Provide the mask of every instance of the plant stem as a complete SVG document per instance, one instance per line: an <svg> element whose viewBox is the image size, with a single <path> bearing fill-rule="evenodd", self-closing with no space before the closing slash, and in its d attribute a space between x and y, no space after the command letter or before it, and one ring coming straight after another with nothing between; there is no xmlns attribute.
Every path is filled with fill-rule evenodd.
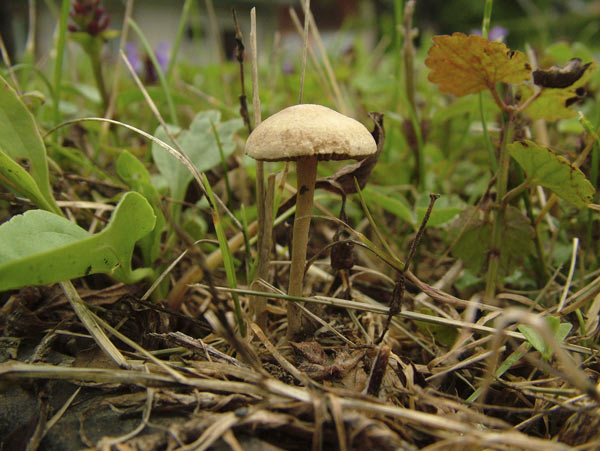
<svg viewBox="0 0 600 451"><path fill-rule="evenodd" d="M56 58L55 60L53 86L54 84L53 112L54 124L57 125L61 122L61 116L59 106L61 90L62 72L65 44L66 46L66 33L69 14L70 2L69 0L63 0L60 13L58 36L56 46ZM59 135L55 135L55 143L58 144Z"/></svg>
<svg viewBox="0 0 600 451"><path fill-rule="evenodd" d="M414 67L415 49L413 43L413 35L412 24L415 7L415 0L410 0L405 4L404 15L404 32L403 51L405 70L405 90L412 124L417 141L416 146L413 150L415 161L417 184L420 192L425 191L425 177L423 147L420 126L415 98L415 74Z"/></svg>
<svg viewBox="0 0 600 451"><path fill-rule="evenodd" d="M502 201L507 191L510 157L507 147L508 143L511 142L514 129L513 111L508 111L505 124L503 137L500 150L496 187L496 210L492 230L492 235L489 252L488 267L486 278L486 286L484 299L486 303L495 303L496 286L500 270L501 252L505 215L507 204Z"/></svg>
<svg viewBox="0 0 600 451"><path fill-rule="evenodd" d="M485 118L483 103L483 92L478 94L480 116L481 120L484 141L488 154L491 166L494 172L496 172L498 168L487 126L487 122ZM486 39L488 36L488 32L490 27L492 10L493 4L493 0L486 0L484 10L484 14L482 22L482 36Z"/></svg>
<svg viewBox="0 0 600 451"><path fill-rule="evenodd" d="M318 161L316 157L310 157L297 160L297 194L296 211L293 229L292 248L292 258L291 262L288 295L293 296L302 296L302 292L308 240L311 217L316 176L316 170ZM288 329L287 334L288 340L306 339L307 328L303 322L301 309L293 302L289 302L287 306Z"/></svg>
<svg viewBox="0 0 600 451"><path fill-rule="evenodd" d="M185 2L182 11L181 16L173 45L171 49L170 57L166 72L166 78L169 83L171 80L172 74L175 67L176 60L179 50L183 35L190 16L190 11L192 4L192 0L185 0Z"/></svg>
<svg viewBox="0 0 600 451"><path fill-rule="evenodd" d="M501 203L507 205L515 199L532 186L531 179L526 179L521 183L517 186L506 193L501 200Z"/></svg>
<svg viewBox="0 0 600 451"><path fill-rule="evenodd" d="M100 61L100 53L99 48L88 54L91 62L92 69L95 81L102 100L102 109L103 115L108 109L109 101L109 97L106 88L106 84L105 84Z"/></svg>
<svg viewBox="0 0 600 451"><path fill-rule="evenodd" d="M402 54L403 38L401 26L403 19L403 0L394 0L394 53L396 56L394 60L395 65L394 72L396 80L392 104L394 112L398 112L400 92L400 79L402 71L402 60L401 56Z"/></svg>
<svg viewBox="0 0 600 451"><path fill-rule="evenodd" d="M489 37L488 36L488 32L490 27L492 10L493 6L493 0L486 0L486 2L484 8L484 14L482 22L482 36L485 38Z"/></svg>

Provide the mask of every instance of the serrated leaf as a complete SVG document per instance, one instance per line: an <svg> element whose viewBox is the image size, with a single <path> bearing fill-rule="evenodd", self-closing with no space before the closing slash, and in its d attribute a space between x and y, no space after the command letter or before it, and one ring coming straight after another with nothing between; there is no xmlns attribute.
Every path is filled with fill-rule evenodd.
<svg viewBox="0 0 600 451"><path fill-rule="evenodd" d="M160 250L161 236L164 227L166 223L164 215L160 207L160 197L155 187L151 184L150 175L148 171L145 167L137 158L127 151L123 151L117 160L116 167L118 175L134 190L143 195L152 207L156 220L155 226L153 230L139 240L139 245L143 255L145 265L150 266L158 256Z"/></svg>
<svg viewBox="0 0 600 451"><path fill-rule="evenodd" d="M487 262L488 254L491 245L492 223L484 219L483 214L474 207L470 206L462 211L456 221L452 224L451 233L452 238L456 237L461 230L466 226L462 235L452 250L452 254L463 261L472 272L478 274L483 270ZM504 225L502 232L502 245L500 255L500 266L504 275L510 274L529 255L534 251L533 239L534 231L527 218L516 207L507 206Z"/></svg>
<svg viewBox="0 0 600 451"><path fill-rule="evenodd" d="M560 197L580 208L585 208L587 204L592 202L595 189L582 172L570 164L568 160L546 147L540 146L531 141L512 142L508 147L510 154L519 164L532 182L552 190Z"/></svg>
<svg viewBox="0 0 600 451"><path fill-rule="evenodd" d="M586 65L585 70L581 76L571 85L565 88L544 88L538 98L531 103L524 111L531 119L545 119L549 121L554 121L574 117L576 112L570 107L583 97L581 91L590 80L597 67L597 63L593 62ZM533 86L525 86L520 89L521 100L521 104L528 100L534 92Z"/></svg>
<svg viewBox="0 0 600 451"><path fill-rule="evenodd" d="M195 165L199 172L203 172L219 164L221 159L215 136L211 124L215 126L222 148L225 159L232 154L235 148L235 143L232 135L243 126L243 121L239 119L234 119L224 122L220 122L221 112L214 110L209 110L198 113L191 124L189 130L182 131L173 125L168 128L175 135L183 151ZM178 200L182 200L188 185L193 177L187 168L173 156L157 144L153 143L152 148L152 154L158 169L167 180L171 191L171 196ZM165 142L169 142L169 138L160 126L154 135Z"/></svg>
<svg viewBox="0 0 600 451"><path fill-rule="evenodd" d="M0 151L4 152L6 156L10 157L15 163L25 159L29 166L29 174L37 186L38 191L45 200L43 204L37 199L30 199L40 207L58 213L60 211L54 200L50 187L46 154L46 150L33 116L27 109L19 97L6 80L0 77ZM15 189L19 190L24 193L32 192L31 187L18 185ZM18 182L29 183L25 177L12 178L13 183ZM5 160L4 169L10 165Z"/></svg>
<svg viewBox="0 0 600 451"><path fill-rule="evenodd" d="M131 271L131 259L135 242L153 229L155 220L152 209L143 196L138 193L130 192L125 194L113 213L111 220L105 229L94 235L90 233L63 217L43 210L34 210L15 216L0 226L0 292L25 286L48 284L96 273L110 273L123 282L132 283L152 274L152 270L143 268Z"/></svg>
<svg viewBox="0 0 600 451"><path fill-rule="evenodd" d="M430 48L425 63L431 70L428 76L429 81L438 85L441 91L458 96L462 96L493 88L498 82L511 83L519 83L530 78L531 70L526 55L518 51L511 51L505 44L498 42L491 42L481 36L474 35L468 36L461 33L455 33L452 35L436 36L432 39L434 43Z"/></svg>

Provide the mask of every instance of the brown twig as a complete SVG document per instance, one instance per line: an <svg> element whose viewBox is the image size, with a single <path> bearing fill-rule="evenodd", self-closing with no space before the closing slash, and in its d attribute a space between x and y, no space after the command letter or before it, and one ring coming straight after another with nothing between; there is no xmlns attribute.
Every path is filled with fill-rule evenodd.
<svg viewBox="0 0 600 451"><path fill-rule="evenodd" d="M416 249L425 230L427 223L436 200L441 196L437 194L430 194L430 203L415 238L412 243L402 271L401 271L395 286L386 324L379 338L377 339L376 344L380 344L388 330L392 319L400 310L404 296L406 281L406 273L414 256Z"/></svg>
<svg viewBox="0 0 600 451"><path fill-rule="evenodd" d="M239 27L235 8L232 8L232 12L235 30L236 51L235 52L236 59L239 63L240 75L241 93L239 97L240 107L239 112L247 128L249 135L252 131L252 127L248 110L245 86L244 66L245 52L245 47L243 41L243 36Z"/></svg>

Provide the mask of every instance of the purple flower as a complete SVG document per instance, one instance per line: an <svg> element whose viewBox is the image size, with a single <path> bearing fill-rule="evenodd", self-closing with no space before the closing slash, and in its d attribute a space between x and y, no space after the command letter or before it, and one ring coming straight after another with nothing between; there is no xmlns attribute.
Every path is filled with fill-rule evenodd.
<svg viewBox="0 0 600 451"><path fill-rule="evenodd" d="M170 57L169 53L171 46L169 42L165 41L161 41L154 50L155 56L162 70L165 71L168 65Z"/></svg>
<svg viewBox="0 0 600 451"><path fill-rule="evenodd" d="M144 78L146 84L150 85L158 82L158 75L150 57L145 53L141 55L140 54L136 46L129 41L126 45L126 54L135 72ZM168 41L163 41L158 44L154 50L154 54L159 65L162 71L166 70L170 59L169 55L170 45Z"/></svg>
<svg viewBox="0 0 600 451"><path fill-rule="evenodd" d="M509 31L502 26L496 25L489 30L488 35L488 40L498 42L503 42ZM479 29L475 29L471 31L471 35L482 35L482 31Z"/></svg>
<svg viewBox="0 0 600 451"><path fill-rule="evenodd" d="M287 61L284 61L282 65L282 69L283 73L287 75L292 75L290 74L294 73L294 68L291 62Z"/></svg>
<svg viewBox="0 0 600 451"><path fill-rule="evenodd" d="M127 58L132 66L134 70L137 74L141 73L143 69L143 64L140 57L137 47L131 42L126 42L126 52Z"/></svg>
<svg viewBox="0 0 600 451"><path fill-rule="evenodd" d="M69 14L73 22L68 25L69 30L72 32L85 32L92 36L96 36L106 30L110 21L110 17L106 14L104 9L100 4L100 0L74 0L72 3L72 8Z"/></svg>

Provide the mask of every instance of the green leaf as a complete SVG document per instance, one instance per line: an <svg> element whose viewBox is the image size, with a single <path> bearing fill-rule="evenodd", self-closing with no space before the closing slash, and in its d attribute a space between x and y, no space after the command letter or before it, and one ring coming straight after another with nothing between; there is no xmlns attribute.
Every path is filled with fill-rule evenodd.
<svg viewBox="0 0 600 451"><path fill-rule="evenodd" d="M30 198L37 206L57 213L61 212L55 202L50 188L48 170L46 158L46 150L33 116L27 109L17 94L7 82L0 76L0 151L16 162L24 160L29 164L29 174L36 185L38 193L46 202L41 202L39 198ZM17 184L14 189L23 193L33 193L28 179L21 174L11 178L11 184ZM3 158L3 172L8 172L8 166L14 167ZM26 184L21 187L20 183Z"/></svg>
<svg viewBox="0 0 600 451"><path fill-rule="evenodd" d="M369 185L362 192L364 199L368 202L375 203L387 211L395 215L399 218L414 225L416 222L410 207L396 194L391 192L390 193L386 193L382 190Z"/></svg>
<svg viewBox="0 0 600 451"><path fill-rule="evenodd" d="M139 245L143 255L145 265L150 266L158 256L160 250L161 236L164 227L166 223L164 215L160 207L160 197L156 189L152 184L150 180L150 175L148 171L145 167L137 158L127 151L123 151L117 160L116 167L119 177L128 184L131 189L138 192L143 195L152 207L156 220L154 229L148 234L140 239Z"/></svg>
<svg viewBox="0 0 600 451"><path fill-rule="evenodd" d="M448 196L444 195L437 200L431 213L427 225L429 227L438 227L448 222L454 218L464 209L465 205L463 201L458 196L454 195ZM420 196L417 201L415 210L417 219L415 223L420 224L425 215L430 202L429 195L426 196Z"/></svg>
<svg viewBox="0 0 600 451"><path fill-rule="evenodd" d="M463 261L473 273L478 274L484 269L491 244L492 224L484 216L482 212L469 205L452 224L450 237L453 241L464 227L464 232L452 250L452 254ZM500 257L500 263L503 274L509 274L524 261L527 256L533 253L535 249L533 243L534 231L527 218L517 208L508 206L506 210L504 227L502 233L502 247Z"/></svg>
<svg viewBox="0 0 600 451"><path fill-rule="evenodd" d="M53 205L48 203L48 201L40 191L38 186L28 172L14 161L10 157L0 150L0 184L4 185L16 193L30 199L37 207L47 210L53 210Z"/></svg>
<svg viewBox="0 0 600 451"><path fill-rule="evenodd" d="M9 221L0 226L0 291L15 289L26 286L48 284L96 273L109 273L125 283L133 283L152 274L152 270L148 268L131 270L131 259L135 242L154 228L155 218L151 207L142 195L132 192L125 194L117 206L107 227L97 234L93 235L65 218L42 210L34 210L15 216Z"/></svg>
<svg viewBox="0 0 600 451"><path fill-rule="evenodd" d="M560 197L579 208L585 208L587 204L592 202L595 189L582 172L573 166L563 157L558 155L547 147L539 146L531 141L512 142L508 147L510 154L519 164L532 182L552 190Z"/></svg>
<svg viewBox="0 0 600 451"><path fill-rule="evenodd" d="M532 327L524 324L518 326L519 331L524 335L527 340L535 349L541 353L544 359L549 360L552 355L552 349L550 345L546 343L542 336ZM561 343L565 340L572 327L572 323L561 323L559 319L548 315L545 319L556 340Z"/></svg>
<svg viewBox="0 0 600 451"><path fill-rule="evenodd" d="M203 172L212 168L221 162L221 158L211 123L215 125L222 147L223 153L226 158L232 154L235 148L235 143L232 135L243 126L243 120L235 119L220 123L221 112L214 110L209 110L198 113L191 124L189 130L182 131L178 127L170 126L169 131L175 135L183 151L195 165L199 172ZM179 200L183 199L188 185L193 176L185 166L163 148L153 143L152 148L152 155L159 171L168 181L172 197ZM163 129L159 127L155 132L155 136L165 142L170 141Z"/></svg>

